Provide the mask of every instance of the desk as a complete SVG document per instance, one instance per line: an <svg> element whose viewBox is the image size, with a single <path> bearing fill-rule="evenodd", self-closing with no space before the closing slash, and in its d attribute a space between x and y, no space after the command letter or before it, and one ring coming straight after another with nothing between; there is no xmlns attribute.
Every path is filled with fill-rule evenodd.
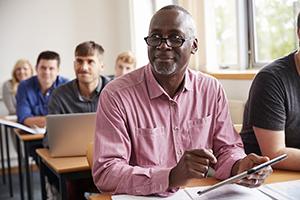
<svg viewBox="0 0 300 200"><path fill-rule="evenodd" d="M9 141L8 136L9 138L9 133L11 133L11 131L10 127L4 124L0 124L0 145L1 155L2 173L3 181L4 185L6 181L5 179L6 175L5 173L4 158L3 151L2 132L4 130L5 137L6 151L7 168L8 176L8 180L10 197L13 197L13 191L12 182L11 171L10 158ZM1 116L0 119L2 120L11 121L15 122L16 120L6 118L10 116Z"/></svg>
<svg viewBox="0 0 300 200"><path fill-rule="evenodd" d="M42 139L43 141L44 134L29 134L20 130L21 129L14 129L14 131L16 135L17 151L18 157L19 177L20 183L20 191L21 199L24 200L23 183L22 162L22 154L20 142L22 141L24 145L24 152L25 170L25 174L27 189L27 196L29 200L33 200L32 188L32 184L30 171L29 166L29 151L30 146L42 144Z"/></svg>
<svg viewBox="0 0 300 200"><path fill-rule="evenodd" d="M271 176L270 176L266 179L265 184L277 182L280 182L294 180L299 180L300 178L300 172L289 171L281 170L274 170L274 171ZM188 187L203 186L210 185L214 184L218 182L218 180L212 177L204 179L192 179L187 185ZM98 195L93 195L89 197L89 200L111 200L111 195L107 194L96 194Z"/></svg>
<svg viewBox="0 0 300 200"><path fill-rule="evenodd" d="M59 180L59 189L61 197L63 200L67 199L66 181L71 180L87 178L92 178L91 173L89 165L86 156L69 157L65 157L55 158L51 157L48 148L41 149L37 149L36 152L37 153L40 165L41 186L42 190L42 200L46 199L45 182L44 172L46 167L51 170Z"/></svg>

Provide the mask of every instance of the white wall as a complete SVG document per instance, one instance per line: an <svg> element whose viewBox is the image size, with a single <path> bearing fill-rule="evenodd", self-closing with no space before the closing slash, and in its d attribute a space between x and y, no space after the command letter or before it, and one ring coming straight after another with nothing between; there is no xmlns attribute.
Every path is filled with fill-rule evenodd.
<svg viewBox="0 0 300 200"><path fill-rule="evenodd" d="M70 78L74 78L73 65L73 53L76 45L84 41L93 40L104 46L105 52L105 56L104 60L106 66L104 74L114 74L113 70L115 58L119 52L131 49L130 27L129 14L129 0L50 0L52 1L30 0L23 1L15 0L0 0L0 45L1 43L0 53L1 57L0 62L1 71L0 76L0 84L10 77L11 70L16 60L20 58L28 58L34 66L39 52L46 50L53 50L58 52L61 56L62 61L61 66L61 74Z"/></svg>
<svg viewBox="0 0 300 200"><path fill-rule="evenodd" d="M105 55L104 59L105 65L105 69L104 74L114 74L114 64L117 54L123 51L132 49L131 44L131 32L129 0L29 0L24 1L16 0L0 0L0 61L0 115L7 115L8 113L1 99L2 95L2 90L1 86L4 81L11 78L11 71L16 60L20 58L28 58L34 66L39 52L46 50L53 50L58 52L61 56L61 74L70 78L74 78L73 66L74 52L75 46L81 42L89 40L93 40L103 46L105 50ZM12 160L12 165L16 166L16 154L10 143L10 149Z"/></svg>

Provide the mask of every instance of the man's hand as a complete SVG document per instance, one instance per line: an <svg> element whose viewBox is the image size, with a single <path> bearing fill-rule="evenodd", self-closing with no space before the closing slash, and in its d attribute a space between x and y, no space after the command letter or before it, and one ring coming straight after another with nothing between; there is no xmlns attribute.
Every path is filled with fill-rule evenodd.
<svg viewBox="0 0 300 200"><path fill-rule="evenodd" d="M232 171L232 175L235 175L245 171L253 167L268 161L270 159L267 157L263 157L252 153L248 155L244 158L237 162L233 167ZM272 168L269 166L256 173L250 175L245 178L238 181L237 183L244 186L251 187L256 187L260 186L269 175L273 172Z"/></svg>
<svg viewBox="0 0 300 200"><path fill-rule="evenodd" d="M28 126L32 128L36 128L36 126L40 128L44 128L46 125L46 117L44 116L36 116L34 117L29 117L24 120L24 125Z"/></svg>
<svg viewBox="0 0 300 200"><path fill-rule="evenodd" d="M193 149L195 150L185 151L184 155L181 158L179 162L171 171L169 177L169 186L170 188L179 187L185 185L188 181L189 179L194 178L205 178L209 168L210 163L211 164L216 164L217 160L213 153L211 149L207 150L208 149Z"/></svg>

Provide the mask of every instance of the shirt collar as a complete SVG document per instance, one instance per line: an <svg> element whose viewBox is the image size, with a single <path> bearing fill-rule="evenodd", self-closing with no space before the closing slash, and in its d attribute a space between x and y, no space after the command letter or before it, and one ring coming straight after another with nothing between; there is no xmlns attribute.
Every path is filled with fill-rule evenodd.
<svg viewBox="0 0 300 200"><path fill-rule="evenodd" d="M48 88L45 94L42 94L40 84L37 76L35 76L34 83L35 87L36 85L36 90L43 96L49 96L52 92L52 91L58 87L60 83L59 80L59 76L57 76L55 81L53 83L50 88Z"/></svg>
<svg viewBox="0 0 300 200"><path fill-rule="evenodd" d="M185 81L184 85L184 89L188 91L192 91L193 87L192 81L191 79L191 75L192 73L190 69L188 67L185 73L185 77L184 81Z"/></svg>
<svg viewBox="0 0 300 200"><path fill-rule="evenodd" d="M87 98L81 95L80 92L78 83L78 79L74 79L76 80L73 82L73 87L74 89L77 93L79 100L83 102L89 101L93 100L95 96L99 96L97 95L101 92L102 84L102 80L100 75L99 78L98 84L95 90L94 90L92 95L90 99Z"/></svg>
<svg viewBox="0 0 300 200"><path fill-rule="evenodd" d="M152 72L150 63L146 66L145 73L145 79L147 84L147 88L149 92L149 95L151 99L161 96L162 94L166 94L167 95L163 88L160 85L156 80ZM192 89L192 84L191 77L188 75L191 73L189 69L187 69L185 73L185 77L184 82L183 91L188 90L186 91L191 91Z"/></svg>

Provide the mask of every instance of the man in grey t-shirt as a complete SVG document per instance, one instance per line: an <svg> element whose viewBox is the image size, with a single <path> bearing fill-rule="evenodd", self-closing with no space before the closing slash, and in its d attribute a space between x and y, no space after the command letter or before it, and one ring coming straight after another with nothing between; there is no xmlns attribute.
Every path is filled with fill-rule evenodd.
<svg viewBox="0 0 300 200"><path fill-rule="evenodd" d="M300 48L298 50L276 60L262 69L256 76L252 84L244 113L244 120L241 135L245 147L246 153L256 153L272 158L284 153L288 154L288 158L273 166L275 168L300 171L300 119L299 115L300 111ZM297 32L298 38L300 41L300 12L297 21Z"/></svg>
<svg viewBox="0 0 300 200"><path fill-rule="evenodd" d="M54 90L50 99L48 106L48 110L49 114L60 114L77 113L96 112L100 93L104 87L110 80L108 77L100 75L103 68L103 58L104 50L102 46L92 41L80 43L76 48L75 53L74 70L77 78L69 82ZM79 179L80 183L77 181L68 182L68 199L85 199L83 194L85 190L89 190L92 186L93 183L91 179ZM44 141L44 146L48 146L47 136L46 134ZM51 182L52 185L58 184L52 181Z"/></svg>

